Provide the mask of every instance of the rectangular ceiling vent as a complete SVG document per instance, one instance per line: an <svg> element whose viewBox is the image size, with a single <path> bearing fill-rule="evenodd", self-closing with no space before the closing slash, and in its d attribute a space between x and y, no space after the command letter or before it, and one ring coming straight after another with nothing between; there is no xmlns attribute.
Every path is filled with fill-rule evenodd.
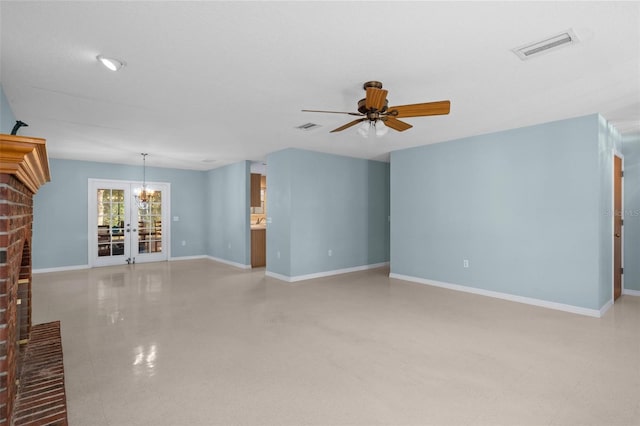
<svg viewBox="0 0 640 426"><path fill-rule="evenodd" d="M301 125L296 127L296 128L301 130L308 131L321 127L320 125L313 123L306 123Z"/></svg>
<svg viewBox="0 0 640 426"><path fill-rule="evenodd" d="M531 43L511 50L521 59L525 60L557 49L561 47L573 44L579 41L575 33L572 29L570 29L561 33L537 42Z"/></svg>

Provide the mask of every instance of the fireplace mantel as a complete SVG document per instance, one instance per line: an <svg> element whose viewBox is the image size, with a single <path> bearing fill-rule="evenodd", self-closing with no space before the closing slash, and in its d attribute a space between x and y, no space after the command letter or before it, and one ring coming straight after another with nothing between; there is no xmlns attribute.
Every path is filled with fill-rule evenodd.
<svg viewBox="0 0 640 426"><path fill-rule="evenodd" d="M13 175L35 194L43 184L50 181L50 174L45 139L30 137L0 134L0 174L6 174Z"/></svg>

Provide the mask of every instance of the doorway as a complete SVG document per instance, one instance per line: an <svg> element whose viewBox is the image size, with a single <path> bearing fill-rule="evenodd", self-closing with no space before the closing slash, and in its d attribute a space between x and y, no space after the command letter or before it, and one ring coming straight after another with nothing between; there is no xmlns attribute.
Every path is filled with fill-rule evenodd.
<svg viewBox="0 0 640 426"><path fill-rule="evenodd" d="M623 266L622 262L623 224L623 213L622 186L623 176L622 159L619 155L614 155L614 161L613 168L614 172L613 197L614 211L613 218L613 229L614 233L613 242L613 301L617 300L622 295L622 286Z"/></svg>
<svg viewBox="0 0 640 426"><path fill-rule="evenodd" d="M89 243L89 263L92 267L168 260L169 210L169 184L161 183L147 183L147 189L150 193L147 202L142 202L138 196L142 185L137 182L89 179L88 237Z"/></svg>
<svg viewBox="0 0 640 426"><path fill-rule="evenodd" d="M251 266L254 268L266 266L266 245L267 213L266 209L267 205L267 170L266 163L262 162L253 162L250 166L250 224L250 230Z"/></svg>

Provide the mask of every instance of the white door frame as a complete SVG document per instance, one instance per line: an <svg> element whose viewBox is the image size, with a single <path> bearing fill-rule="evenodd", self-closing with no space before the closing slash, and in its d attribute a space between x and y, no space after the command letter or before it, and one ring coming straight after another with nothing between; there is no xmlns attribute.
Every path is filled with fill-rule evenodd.
<svg viewBox="0 0 640 426"><path fill-rule="evenodd" d="M124 256L124 262L113 259L110 263L107 258L102 261L97 255L98 245L96 229L97 229L97 191L98 187L105 187L121 189L128 186L131 189L125 191L125 195L133 204L134 200L134 188L143 186L141 181L130 181L106 179L88 178L88 263L90 267L125 264L126 258L131 256ZM170 258L171 236L170 209L171 204L170 193L170 183L166 182L146 182L147 188L153 190L162 190L162 252L155 254L135 255L138 262L166 261ZM137 246L137 232L131 239L131 245ZM137 229L137 223L131 226L132 229ZM128 253L130 247L125 247L125 252ZM137 221L137 218L130 218L130 221Z"/></svg>

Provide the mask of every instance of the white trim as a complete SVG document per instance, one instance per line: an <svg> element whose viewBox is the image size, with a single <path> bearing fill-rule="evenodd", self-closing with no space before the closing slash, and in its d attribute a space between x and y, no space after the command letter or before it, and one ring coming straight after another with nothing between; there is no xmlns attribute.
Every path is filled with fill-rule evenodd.
<svg viewBox="0 0 640 426"><path fill-rule="evenodd" d="M461 285L442 282L404 275L394 273L390 273L388 277L392 278L438 287L481 295L526 304L553 309L573 313L599 318L601 315L601 310L585 308L577 306L548 301L544 300L493 291L471 287Z"/></svg>
<svg viewBox="0 0 640 426"><path fill-rule="evenodd" d="M36 274L54 272L58 272L78 270L90 269L90 267L87 263L87 265L77 265L67 266L48 268L34 269L32 270L32 274Z"/></svg>
<svg viewBox="0 0 640 426"><path fill-rule="evenodd" d="M290 278L290 277L280 274L268 271L265 271L265 276L266 276L278 279L279 280L287 282L292 282Z"/></svg>
<svg viewBox="0 0 640 426"><path fill-rule="evenodd" d="M209 257L205 255L195 255L193 256L184 256L172 257L167 260L172 261L191 260L206 259Z"/></svg>
<svg viewBox="0 0 640 426"><path fill-rule="evenodd" d="M267 271L266 270L265 275L288 282L294 282L313 279L348 273L366 270L375 269L389 265L389 262L383 262L381 263L371 264L335 270L296 276L288 276Z"/></svg>
<svg viewBox="0 0 640 426"><path fill-rule="evenodd" d="M251 269L251 265L247 265L223 259L211 256L206 256L208 259L221 263L233 266L238 268L245 269Z"/></svg>
<svg viewBox="0 0 640 426"><path fill-rule="evenodd" d="M627 289L623 289L623 295L636 296L640 296L640 291L638 290Z"/></svg>
<svg viewBox="0 0 640 426"><path fill-rule="evenodd" d="M598 318L602 317L613 305L614 304L613 297L613 295L611 300L610 300L601 307L599 311L599 315Z"/></svg>

